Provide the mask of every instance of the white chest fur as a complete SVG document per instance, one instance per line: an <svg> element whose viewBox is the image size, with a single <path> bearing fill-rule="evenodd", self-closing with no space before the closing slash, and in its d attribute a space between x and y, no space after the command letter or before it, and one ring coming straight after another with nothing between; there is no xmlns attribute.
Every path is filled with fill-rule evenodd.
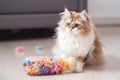
<svg viewBox="0 0 120 80"><path fill-rule="evenodd" d="M82 56L86 56L86 55L93 44L94 40L94 33L91 31L89 35L90 36L85 37L79 36L81 35L77 36L71 34L60 32L59 31L58 38L58 43L60 51L64 54L68 56L77 57Z"/></svg>

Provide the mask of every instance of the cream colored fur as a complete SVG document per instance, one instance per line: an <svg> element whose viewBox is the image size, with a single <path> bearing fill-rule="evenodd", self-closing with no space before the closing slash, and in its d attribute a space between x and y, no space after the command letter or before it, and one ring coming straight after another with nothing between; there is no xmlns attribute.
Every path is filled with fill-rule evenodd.
<svg viewBox="0 0 120 80"><path fill-rule="evenodd" d="M91 22L89 25L90 29L89 27L89 34L86 36L80 35L81 31L76 28L74 28L71 32L70 29L65 27L64 24L64 21L62 20L57 24L59 25L56 29L57 34L56 32L57 37L56 42L57 43L55 47L54 46L53 51L54 55L60 57L58 56L67 57L75 57L77 60L78 58L77 69L75 70L79 72L82 71L82 68L84 64L84 62L81 62L83 61L78 59L80 57L84 59L87 55L89 51L91 55L93 51L95 46L94 45L95 37L94 26ZM69 11L65 9L64 13L61 13L66 15L63 15L63 17L69 15L70 15ZM85 19L85 16L82 16L82 14L79 15L83 17L83 19ZM65 28L63 29L64 26Z"/></svg>

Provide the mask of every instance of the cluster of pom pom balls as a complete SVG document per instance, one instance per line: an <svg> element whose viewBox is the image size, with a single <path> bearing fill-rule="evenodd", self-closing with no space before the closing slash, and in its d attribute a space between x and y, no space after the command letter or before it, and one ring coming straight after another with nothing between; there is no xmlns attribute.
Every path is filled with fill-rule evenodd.
<svg viewBox="0 0 120 80"><path fill-rule="evenodd" d="M62 73L67 70L71 71L72 72L76 71L77 63L76 59L72 57L66 58L61 58L63 57L59 58L55 58L51 57L53 58L47 57L36 56L32 56L30 57L26 57L22 62L22 64L26 73L31 76L47 75L61 74ZM21 46L17 46L15 50L17 55L19 56L20 55L24 55L26 52L25 48ZM41 52L42 48L43 49L42 45L38 45L37 47L36 45L36 50L37 52Z"/></svg>
<svg viewBox="0 0 120 80"><path fill-rule="evenodd" d="M26 73L31 76L46 75L60 74L64 72L63 71L67 68L68 64L66 60L63 58L53 58L43 57L39 57L33 56L35 57L27 57L23 60L22 64Z"/></svg>

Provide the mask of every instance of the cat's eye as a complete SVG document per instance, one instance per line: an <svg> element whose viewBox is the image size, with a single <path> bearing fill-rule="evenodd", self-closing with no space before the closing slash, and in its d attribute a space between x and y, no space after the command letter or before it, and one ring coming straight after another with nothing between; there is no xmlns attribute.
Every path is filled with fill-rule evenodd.
<svg viewBox="0 0 120 80"><path fill-rule="evenodd" d="M71 23L67 23L68 27L70 24Z"/></svg>
<svg viewBox="0 0 120 80"><path fill-rule="evenodd" d="M75 23L74 27L78 27L80 25L77 23Z"/></svg>

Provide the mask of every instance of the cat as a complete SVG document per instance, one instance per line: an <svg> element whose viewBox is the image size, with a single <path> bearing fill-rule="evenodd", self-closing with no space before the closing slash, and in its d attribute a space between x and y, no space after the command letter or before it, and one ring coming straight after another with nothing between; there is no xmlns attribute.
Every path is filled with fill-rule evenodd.
<svg viewBox="0 0 120 80"><path fill-rule="evenodd" d="M84 10L80 12L70 11L69 11L66 7L62 13L60 13L61 17L61 19L58 24L58 27L56 29L56 36L57 36L55 40L55 45L52 50L52 53L56 56L61 57L59 56L66 57L75 57L77 60L77 67L76 72L80 72L83 71L83 67L85 63L95 64L103 62L102 61L102 44L99 37L98 33L91 19L91 18L85 10Z"/></svg>

